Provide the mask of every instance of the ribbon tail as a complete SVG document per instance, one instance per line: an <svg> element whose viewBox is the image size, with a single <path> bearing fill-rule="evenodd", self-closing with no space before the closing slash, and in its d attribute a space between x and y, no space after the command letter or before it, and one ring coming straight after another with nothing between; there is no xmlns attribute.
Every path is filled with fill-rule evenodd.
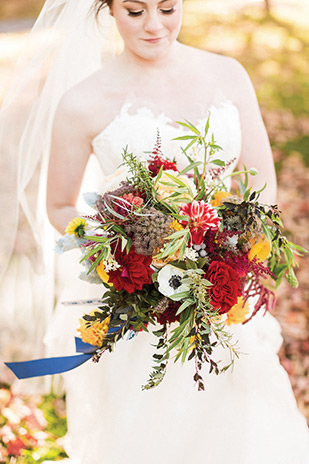
<svg viewBox="0 0 309 464"><path fill-rule="evenodd" d="M61 357L56 357L43 359L39 359L30 361L22 362L10 362L4 364L10 368L17 377L17 378L22 379L40 376L57 374L69 371L81 365L92 357L92 354L82 354L80 355L76 355Z"/></svg>

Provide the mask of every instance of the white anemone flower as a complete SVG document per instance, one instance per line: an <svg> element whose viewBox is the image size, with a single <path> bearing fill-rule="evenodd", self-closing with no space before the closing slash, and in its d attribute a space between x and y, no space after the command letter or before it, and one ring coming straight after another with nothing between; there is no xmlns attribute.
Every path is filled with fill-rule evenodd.
<svg viewBox="0 0 309 464"><path fill-rule="evenodd" d="M176 267L168 264L162 268L158 273L157 279L159 284L159 289L158 287L159 292L168 297L182 292L189 291L189 286L182 283L185 273L185 271Z"/></svg>

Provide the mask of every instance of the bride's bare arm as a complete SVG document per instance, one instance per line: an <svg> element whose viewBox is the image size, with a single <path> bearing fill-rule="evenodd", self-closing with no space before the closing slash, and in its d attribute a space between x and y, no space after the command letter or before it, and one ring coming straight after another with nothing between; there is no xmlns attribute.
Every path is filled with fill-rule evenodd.
<svg viewBox="0 0 309 464"><path fill-rule="evenodd" d="M69 95L63 98L60 103L55 115L53 128L47 187L47 211L50 222L62 235L66 226L70 220L78 215L75 209L76 202L80 188L83 176L91 151L91 137L89 137L87 129L87 120L82 108L79 106L79 102Z"/></svg>
<svg viewBox="0 0 309 464"><path fill-rule="evenodd" d="M240 162L244 164L249 170L252 166L258 170L258 176L251 177L250 182L254 190L260 190L267 182L267 187L261 194L260 201L265 203L274 204L276 201L277 184L273 158L268 136L263 122L256 96L253 86L248 75L241 65L235 63L233 73L229 76L233 83L237 83L236 86L238 94L237 102L240 112L242 135L242 148Z"/></svg>

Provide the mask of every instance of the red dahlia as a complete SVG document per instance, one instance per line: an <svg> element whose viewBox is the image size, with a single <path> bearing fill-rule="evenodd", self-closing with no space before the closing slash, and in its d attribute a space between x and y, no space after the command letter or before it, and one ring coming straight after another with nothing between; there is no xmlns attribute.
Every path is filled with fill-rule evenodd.
<svg viewBox="0 0 309 464"><path fill-rule="evenodd" d="M185 205L181 208L180 213L182 215L188 216L191 220L190 226L189 226L192 239L193 244L201 244L208 229L218 229L221 219L218 215L216 210L211 206L203 201L198 201L194 200L193 202ZM186 225L188 221L186 220L181 220L179 221L182 225Z"/></svg>
<svg viewBox="0 0 309 464"><path fill-rule="evenodd" d="M213 261L210 265L206 274L206 278L214 285L209 290L210 301L216 311L218 308L221 315L229 311L237 302L238 297L241 293L240 278L236 271L226 263L218 261Z"/></svg>
<svg viewBox="0 0 309 464"><path fill-rule="evenodd" d="M117 248L114 255L116 260L121 267L114 271L108 272L109 280L117 291L123 289L132 294L135 290L141 290L144 285L152 283L151 276L153 271L150 267L153 257L141 255L136 253L133 246L132 246L128 254L124 251L121 251L120 247Z"/></svg>

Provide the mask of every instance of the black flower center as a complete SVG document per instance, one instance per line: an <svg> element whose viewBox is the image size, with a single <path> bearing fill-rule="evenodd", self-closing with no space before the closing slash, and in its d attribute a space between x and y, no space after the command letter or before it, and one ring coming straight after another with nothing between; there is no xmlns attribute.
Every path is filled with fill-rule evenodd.
<svg viewBox="0 0 309 464"><path fill-rule="evenodd" d="M181 280L182 280L180 276L178 275L173 275L169 280L168 282L171 288L172 287L174 290L181 286Z"/></svg>

